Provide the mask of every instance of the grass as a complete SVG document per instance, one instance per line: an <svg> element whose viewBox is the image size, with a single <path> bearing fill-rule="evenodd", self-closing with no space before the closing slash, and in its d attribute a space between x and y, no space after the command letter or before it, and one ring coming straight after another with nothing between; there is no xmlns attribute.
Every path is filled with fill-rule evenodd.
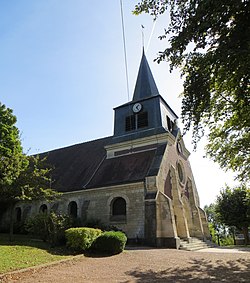
<svg viewBox="0 0 250 283"><path fill-rule="evenodd" d="M43 242L39 240L33 239L29 236L19 235L14 235L14 241L9 242L7 234L0 234L0 274L16 270L34 266L64 259L68 258L73 256L63 247L55 248L50 248L49 244Z"/></svg>

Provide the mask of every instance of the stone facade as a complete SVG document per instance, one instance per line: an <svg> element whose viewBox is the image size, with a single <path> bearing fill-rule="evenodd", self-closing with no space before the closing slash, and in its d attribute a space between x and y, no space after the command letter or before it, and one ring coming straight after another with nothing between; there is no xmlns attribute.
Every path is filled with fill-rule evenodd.
<svg viewBox="0 0 250 283"><path fill-rule="evenodd" d="M55 188L63 193L60 199L53 203L36 202L30 203L18 203L16 207L16 222L20 221L38 213L53 211L60 213L67 214L79 219L82 224L92 220L97 220L106 225L111 225L123 230L131 240L159 247L179 248L181 238L189 239L195 237L202 239L210 237L205 213L200 207L198 194L188 158L190 154L186 148L176 121L178 117L159 94L144 54L143 53L133 100L131 102L115 108L115 126L114 136L98 141L94 141L47 153L48 161L56 167L55 180ZM1 220L1 229L8 224L8 210ZM92 150L93 154L90 161L88 154Z"/></svg>

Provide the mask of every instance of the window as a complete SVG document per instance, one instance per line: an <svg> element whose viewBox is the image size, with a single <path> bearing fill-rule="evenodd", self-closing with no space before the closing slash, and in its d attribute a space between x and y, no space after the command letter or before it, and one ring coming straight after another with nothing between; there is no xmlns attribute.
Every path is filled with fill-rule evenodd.
<svg viewBox="0 0 250 283"><path fill-rule="evenodd" d="M170 133L173 129L174 127L174 122L172 121L171 120L168 116L166 116L167 120L168 131L169 129Z"/></svg>
<svg viewBox="0 0 250 283"><path fill-rule="evenodd" d="M185 180L184 172L183 167L180 162L177 164L177 169L178 173L179 181L183 184Z"/></svg>
<svg viewBox="0 0 250 283"><path fill-rule="evenodd" d="M128 131L135 130L136 127L134 126L136 125L135 122L135 115L131 115L127 117L126 118L125 131Z"/></svg>
<svg viewBox="0 0 250 283"><path fill-rule="evenodd" d="M21 220L21 208L19 207L18 206L15 210L15 216L16 222L20 222Z"/></svg>
<svg viewBox="0 0 250 283"><path fill-rule="evenodd" d="M183 153L182 146L180 142L177 142L177 149L179 153Z"/></svg>
<svg viewBox="0 0 250 283"><path fill-rule="evenodd" d="M139 128L143 128L148 126L148 114L147 112L144 112L140 113L137 115L138 119L137 127Z"/></svg>
<svg viewBox="0 0 250 283"><path fill-rule="evenodd" d="M125 120L125 131L130 131L146 127L148 126L148 112L143 112L133 115L127 116Z"/></svg>
<svg viewBox="0 0 250 283"><path fill-rule="evenodd" d="M116 197L111 203L111 220L113 221L117 221L126 220L126 201L121 197Z"/></svg>
<svg viewBox="0 0 250 283"><path fill-rule="evenodd" d="M68 206L68 212L69 216L73 218L77 218L77 203L75 201L71 201Z"/></svg>
<svg viewBox="0 0 250 283"><path fill-rule="evenodd" d="M46 214L48 210L48 208L46 204L44 204L40 206L39 213L43 213Z"/></svg>

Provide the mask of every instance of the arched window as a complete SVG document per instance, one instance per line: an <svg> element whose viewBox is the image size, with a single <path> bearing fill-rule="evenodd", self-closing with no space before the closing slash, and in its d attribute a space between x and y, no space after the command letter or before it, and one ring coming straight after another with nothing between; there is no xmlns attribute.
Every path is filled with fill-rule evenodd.
<svg viewBox="0 0 250 283"><path fill-rule="evenodd" d="M178 177L181 184L184 184L185 180L185 177L183 165L179 162L178 161L177 167Z"/></svg>
<svg viewBox="0 0 250 283"><path fill-rule="evenodd" d="M40 206L39 213L42 213L47 214L48 210L48 208L46 204L44 204Z"/></svg>
<svg viewBox="0 0 250 283"><path fill-rule="evenodd" d="M15 212L15 218L16 222L20 222L21 220L21 212L22 214L21 209L20 207L16 207Z"/></svg>
<svg viewBox="0 0 250 283"><path fill-rule="evenodd" d="M126 220L126 203L125 199L121 197L116 197L111 203L111 220L116 221L122 220Z"/></svg>
<svg viewBox="0 0 250 283"><path fill-rule="evenodd" d="M68 206L68 212L69 216L71 216L73 218L77 218L77 203L75 201L71 201Z"/></svg>

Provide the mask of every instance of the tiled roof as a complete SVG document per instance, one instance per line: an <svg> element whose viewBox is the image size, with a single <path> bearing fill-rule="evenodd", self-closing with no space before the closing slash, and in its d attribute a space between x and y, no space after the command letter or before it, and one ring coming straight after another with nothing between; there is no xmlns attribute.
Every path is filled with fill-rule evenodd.
<svg viewBox="0 0 250 283"><path fill-rule="evenodd" d="M52 175L52 188L62 192L67 192L115 185L140 181L144 180L147 175L157 174L159 168L162 151L162 146L154 149L149 149L142 152L136 152L108 159L106 157L105 146L111 143L112 137L104 138L71 146L54 150L46 153L41 154L41 156L47 156L47 162L54 167Z"/></svg>
<svg viewBox="0 0 250 283"><path fill-rule="evenodd" d="M72 191L76 190L80 190L89 182L101 161L105 158L106 154L104 147L106 144L107 146L113 137L104 138L71 146L54 150L46 153L41 154L41 156L47 156L47 161L54 169L52 175L53 182L52 183L52 188L62 192Z"/></svg>
<svg viewBox="0 0 250 283"><path fill-rule="evenodd" d="M89 188L106 186L113 185L129 183L138 181L142 181L146 177L155 154L155 148L154 150L150 150L142 152L136 153L131 153L126 155L108 159L104 160L100 167L91 181L87 186Z"/></svg>

